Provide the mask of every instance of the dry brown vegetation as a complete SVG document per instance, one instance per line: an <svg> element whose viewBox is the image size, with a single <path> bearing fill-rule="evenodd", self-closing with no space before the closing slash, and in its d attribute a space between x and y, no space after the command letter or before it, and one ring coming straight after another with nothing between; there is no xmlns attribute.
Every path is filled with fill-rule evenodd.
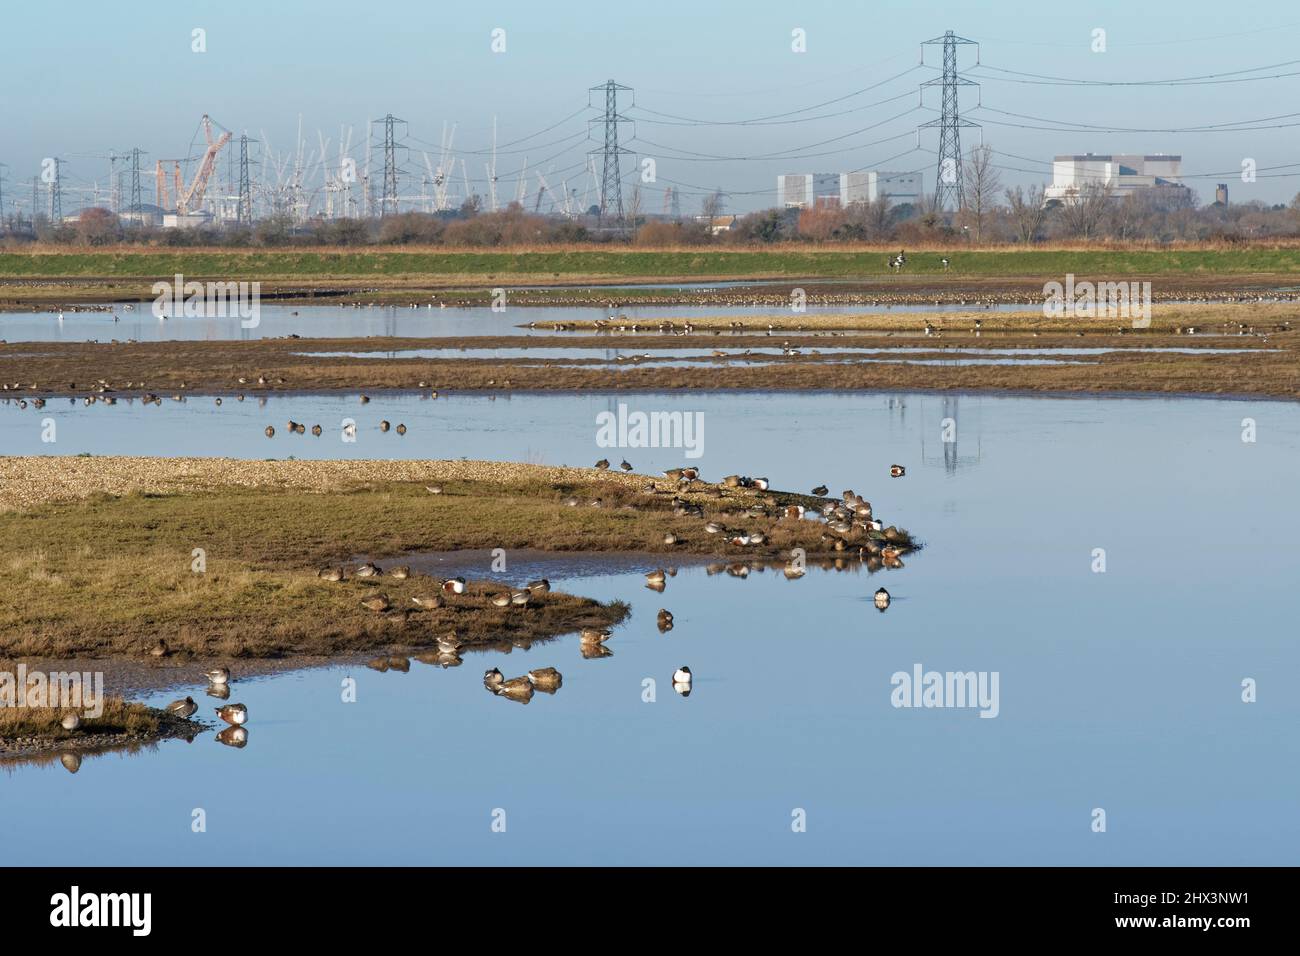
<svg viewBox="0 0 1300 956"><path fill-rule="evenodd" d="M34 736L57 740L73 741L96 735L151 736L159 731L166 714L142 704L124 701L120 698L108 697L103 701L103 713L97 717L83 717L81 726L75 732L64 729L60 723L67 711L53 707L0 707L0 740Z"/></svg>

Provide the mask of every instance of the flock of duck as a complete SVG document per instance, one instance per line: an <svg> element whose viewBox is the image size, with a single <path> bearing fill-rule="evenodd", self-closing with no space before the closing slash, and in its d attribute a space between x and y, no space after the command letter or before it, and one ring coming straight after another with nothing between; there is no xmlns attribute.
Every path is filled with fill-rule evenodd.
<svg viewBox="0 0 1300 956"><path fill-rule="evenodd" d="M241 702L214 708L216 716L228 726L217 733L215 739L224 745L242 749L248 743L248 708ZM225 701L230 695L231 670L225 667L217 667L204 672L208 682L206 694ZM199 711L199 705L191 695L171 702L164 708L169 715L188 721ZM83 723L79 713L69 712L61 717L60 726L71 734L82 729ZM61 755L61 763L70 773L76 773L81 767L81 756L74 752L67 752ZM161 641L151 649L151 655L157 657L165 656L169 652L165 643Z"/></svg>

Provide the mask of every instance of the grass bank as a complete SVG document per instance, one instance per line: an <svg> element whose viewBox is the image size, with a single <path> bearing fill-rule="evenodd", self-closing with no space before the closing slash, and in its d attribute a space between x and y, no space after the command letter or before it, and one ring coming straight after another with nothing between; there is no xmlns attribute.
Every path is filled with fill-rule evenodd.
<svg viewBox="0 0 1300 956"><path fill-rule="evenodd" d="M0 279L159 279L182 273L192 278L355 281L360 283L413 278L453 281L573 281L801 278L846 279L892 275L887 259L897 247L812 247L799 245L759 249L563 247L482 251L438 248L322 249L159 249L132 247L101 249L44 248L0 253ZM973 248L961 246L909 250L907 275L1011 277L1061 277L1067 273L1115 278L1127 276L1300 276L1300 246L1110 248L1090 246Z"/></svg>
<svg viewBox="0 0 1300 956"><path fill-rule="evenodd" d="M170 658L236 658L347 654L378 648L423 648L452 633L466 646L508 639L522 645L586 627L609 627L624 619L627 608L554 592L534 596L528 607L496 607L491 599L509 590L485 574L439 608L421 609L411 598L438 593L442 580L421 574L323 581L317 571L368 557L466 549L651 552L726 557L771 557L801 546L811 557L836 552L821 523L779 518L776 506L818 501L811 496L723 488L698 481L681 495L702 505L699 517L673 514L674 490L641 476L536 466L465 462L257 462L216 459L0 458L0 473L11 510L0 513L0 538L13 543L0 564L0 657L148 657L161 639ZM763 547L732 545L702 529L709 518L768 535ZM390 606L377 614L361 602L381 594ZM765 514L745 514L769 501ZM441 494L426 490L436 480Z"/></svg>

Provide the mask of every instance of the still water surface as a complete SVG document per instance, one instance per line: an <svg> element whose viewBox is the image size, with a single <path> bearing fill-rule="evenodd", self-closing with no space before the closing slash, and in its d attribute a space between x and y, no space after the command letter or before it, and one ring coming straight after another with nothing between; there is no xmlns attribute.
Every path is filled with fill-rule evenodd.
<svg viewBox="0 0 1300 956"><path fill-rule="evenodd" d="M871 575L813 570L796 582L767 571L740 579L685 566L660 595L645 589L641 564L540 563L530 554L501 576L515 582L546 572L555 587L633 606L604 660L583 660L574 636L510 653L466 654L463 667L442 670L413 662L409 674L340 666L235 683L233 697L250 707L250 744L241 751L219 746L209 733L138 755L88 758L74 777L57 764L0 774L0 834L10 863L472 863L1295 864L1300 843L1300 699L1293 692L1300 666L1294 628L1300 511L1286 504L1286 480L1300 466L1300 421L1295 404L1198 400L756 394L377 398L363 408L352 398L305 396L246 402L47 408L60 421L56 445L40 443L40 414L0 404L0 441L7 453L221 454L242 457L475 457L576 464L623 454L644 472L683 464L681 449L598 449L594 416L625 401L632 409L704 412L704 475L761 474L779 488L852 487L926 543L900 570ZM999 672L1000 715L989 720L968 709L894 709L890 676L920 663L925 669ZM510 677L547 665L564 672L563 689L522 706L484 692L481 672L495 665ZM264 438L261 427L289 418L334 428L327 437ZM684 663L696 674L690 698L673 693L670 675ZM895 597L887 613L876 612L870 594L883 583ZM382 417L412 428L403 440L372 427ZM660 606L675 613L676 629L661 635L653 621ZM196 686L151 695L155 704L189 693L211 708ZM358 419L355 444L336 436L342 416ZM357 678L358 702L340 702L341 680ZM207 811L207 833L191 833L192 809ZM1091 812L1106 809L1107 833L1090 832ZM1241 702L1244 678L1258 681L1258 702ZM1258 442L1240 440L1245 417L1256 419ZM956 443L940 442L943 419L956 420ZM794 809L807 811L807 833L791 832ZM470 556L472 575L492 574L482 556ZM490 829L496 808L506 810L506 833ZM1106 549L1106 573L1093 573L1095 548ZM907 464L905 479L887 478L890 462ZM656 681L656 702L642 700L645 679Z"/></svg>

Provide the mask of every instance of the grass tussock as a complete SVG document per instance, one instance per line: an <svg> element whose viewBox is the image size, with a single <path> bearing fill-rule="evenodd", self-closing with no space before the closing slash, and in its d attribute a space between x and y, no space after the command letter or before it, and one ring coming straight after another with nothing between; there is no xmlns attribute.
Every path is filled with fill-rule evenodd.
<svg viewBox="0 0 1300 956"><path fill-rule="evenodd" d="M126 702L120 698L108 697L103 701L103 713L98 717L83 717L81 725L75 732L64 729L60 723L67 711L57 708L20 708L0 707L0 739L10 739L18 737L39 737L51 740L74 740L91 735L116 735L142 737L157 735L162 728L162 713L141 703Z"/></svg>

